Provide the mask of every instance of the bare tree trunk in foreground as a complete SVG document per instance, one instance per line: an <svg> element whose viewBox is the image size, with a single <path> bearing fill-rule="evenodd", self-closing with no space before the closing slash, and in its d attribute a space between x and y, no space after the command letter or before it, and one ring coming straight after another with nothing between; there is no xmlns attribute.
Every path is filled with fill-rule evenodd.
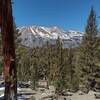
<svg viewBox="0 0 100 100"><path fill-rule="evenodd" d="M5 91L4 100L17 100L17 79L16 72L17 74L16 70L15 57L15 53L14 38L14 34L13 23L12 8L11 0L0 0L0 25L2 37L3 52L4 60L4 75L5 87Z"/></svg>

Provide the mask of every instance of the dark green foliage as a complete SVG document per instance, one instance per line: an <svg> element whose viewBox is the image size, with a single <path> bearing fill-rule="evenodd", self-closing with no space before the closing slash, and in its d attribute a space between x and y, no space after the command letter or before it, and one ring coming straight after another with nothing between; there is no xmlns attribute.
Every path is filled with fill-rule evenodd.
<svg viewBox="0 0 100 100"><path fill-rule="evenodd" d="M85 34L82 41L80 48L80 60L79 58L80 62L80 65L82 73L81 74L82 81L81 82L85 84L86 81L89 85L91 82L91 80L95 79L95 75L93 74L95 74L96 66L96 59L97 59L96 55L98 55L97 50L98 43L97 40L97 34L98 32L96 22L96 15L94 10L93 9L92 7L90 13L87 23L87 25L85 30Z"/></svg>
<svg viewBox="0 0 100 100"><path fill-rule="evenodd" d="M57 68L56 71L57 69L56 74L56 81L55 79L56 92L58 93L62 92L63 88L63 82L64 84L63 80L64 82L63 77L64 79L63 72L63 65L62 52L62 44L60 39L59 36L56 42L56 64Z"/></svg>
<svg viewBox="0 0 100 100"><path fill-rule="evenodd" d="M38 66L39 62L38 64L39 60L38 49L36 48L34 49L32 49L31 52L31 59L30 57L31 64L30 69L30 73L31 77L30 75L30 80L32 84L31 85L34 90L35 90L37 84L36 83L38 80Z"/></svg>
<svg viewBox="0 0 100 100"><path fill-rule="evenodd" d="M79 80L77 75L76 66L76 59L75 52L76 52L75 48L69 48L68 51L67 63L67 67L68 73L67 73L69 77L69 86L68 86L70 90L77 90L78 88L78 84Z"/></svg>
<svg viewBox="0 0 100 100"><path fill-rule="evenodd" d="M76 81L78 85L78 83L77 79L75 79L77 75L75 70L76 70L75 64L75 60L72 59L76 58L74 56L74 52L77 50L70 49L66 49L62 48L62 44L60 38L58 38L55 47L54 45L50 45L48 41L47 43L44 47L40 48L28 48L26 47L21 45L17 46L16 52L17 56L18 72L18 80L21 81L27 81L25 82L31 81L31 85L33 89L35 89L37 85L38 80L41 79L45 79L47 82L48 83L47 88L48 88L50 84L54 84L56 88L56 92L59 93L69 88L70 89L79 87L76 85ZM70 88L69 87L70 85Z"/></svg>

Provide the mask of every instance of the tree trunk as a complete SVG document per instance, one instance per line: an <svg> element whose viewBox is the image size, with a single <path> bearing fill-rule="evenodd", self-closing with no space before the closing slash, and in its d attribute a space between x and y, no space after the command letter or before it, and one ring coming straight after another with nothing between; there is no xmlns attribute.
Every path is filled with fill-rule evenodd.
<svg viewBox="0 0 100 100"><path fill-rule="evenodd" d="M17 79L16 72L17 74L16 70L15 57L15 52L14 39L14 35L13 22L12 9L11 0L0 0L0 15L1 19L0 24L2 36L3 53L4 59L4 75L5 87L5 91L4 100L17 100Z"/></svg>

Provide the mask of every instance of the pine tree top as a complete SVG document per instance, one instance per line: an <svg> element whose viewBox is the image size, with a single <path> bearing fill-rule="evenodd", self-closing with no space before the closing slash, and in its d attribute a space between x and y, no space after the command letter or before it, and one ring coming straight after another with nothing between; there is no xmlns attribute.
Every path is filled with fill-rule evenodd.
<svg viewBox="0 0 100 100"><path fill-rule="evenodd" d="M87 21L86 30L85 28L86 37L91 37L92 39L92 35L94 38L96 36L98 31L97 30L96 16L96 14L93 7L92 7L90 11L90 13Z"/></svg>

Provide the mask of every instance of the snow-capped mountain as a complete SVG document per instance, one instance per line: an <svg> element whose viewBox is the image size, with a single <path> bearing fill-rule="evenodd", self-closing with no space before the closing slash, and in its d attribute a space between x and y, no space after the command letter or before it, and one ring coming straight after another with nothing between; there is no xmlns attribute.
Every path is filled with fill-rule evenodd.
<svg viewBox="0 0 100 100"><path fill-rule="evenodd" d="M60 28L55 26L53 27L46 27L36 26L33 26L29 27L22 27L17 29L19 29L19 33L21 33L20 39L21 37L22 41L22 44L27 46L34 47L40 47L46 44L48 40L49 43L54 45L56 43L56 39L59 37L61 40L64 48L73 47L75 47L79 45L81 40L83 36L84 35L80 32L72 31L73 30L68 31L64 31L64 30Z"/></svg>

